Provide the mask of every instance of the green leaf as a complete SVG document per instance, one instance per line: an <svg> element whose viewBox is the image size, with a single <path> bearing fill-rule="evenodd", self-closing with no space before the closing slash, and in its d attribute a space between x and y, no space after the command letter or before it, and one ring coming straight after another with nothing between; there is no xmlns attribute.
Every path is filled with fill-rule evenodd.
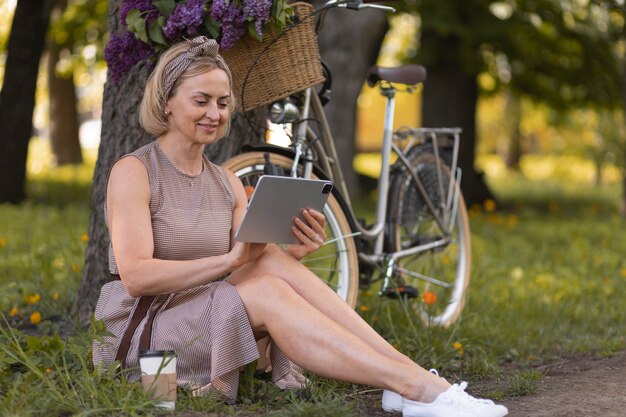
<svg viewBox="0 0 626 417"><path fill-rule="evenodd" d="M138 39L148 44L149 42L148 34L147 33L145 20L141 19L137 19L134 23L134 30Z"/></svg>
<svg viewBox="0 0 626 417"><path fill-rule="evenodd" d="M171 14L176 5L176 4L175 0L158 0L153 2L154 6L159 10L160 14L168 18Z"/></svg>
<svg viewBox="0 0 626 417"><path fill-rule="evenodd" d="M257 33L256 28L254 24L248 24L247 26L247 30L250 37L259 41L263 40L262 39L262 36L261 36Z"/></svg>
<svg viewBox="0 0 626 417"><path fill-rule="evenodd" d="M208 15L207 15L204 20L204 25L206 28L211 38L216 39L219 37L221 30L221 24Z"/></svg>
<svg viewBox="0 0 626 417"><path fill-rule="evenodd" d="M136 21L139 19L139 20L143 20L141 16L141 13L139 9L133 9L128 12L126 19L126 26L128 31L134 32L135 30Z"/></svg>
<svg viewBox="0 0 626 417"><path fill-rule="evenodd" d="M158 20L155 20L150 23L149 32L149 36L151 40L155 43L162 45L167 45L167 43L164 37L161 25Z"/></svg>

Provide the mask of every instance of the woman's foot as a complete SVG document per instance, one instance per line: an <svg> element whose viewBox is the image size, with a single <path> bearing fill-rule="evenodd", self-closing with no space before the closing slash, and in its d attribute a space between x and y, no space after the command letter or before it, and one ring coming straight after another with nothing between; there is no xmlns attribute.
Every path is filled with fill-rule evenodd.
<svg viewBox="0 0 626 417"><path fill-rule="evenodd" d="M402 417L502 417L508 414L507 408L501 405L497 405L492 400L478 399L473 397L465 392L467 385L466 381L459 384L454 384L446 391L442 393L432 403L423 403L407 399L403 399Z"/></svg>

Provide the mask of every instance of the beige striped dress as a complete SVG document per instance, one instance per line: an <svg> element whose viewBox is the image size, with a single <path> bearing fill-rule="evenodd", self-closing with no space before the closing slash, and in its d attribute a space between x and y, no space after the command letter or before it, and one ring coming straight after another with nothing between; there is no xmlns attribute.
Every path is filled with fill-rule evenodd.
<svg viewBox="0 0 626 417"><path fill-rule="evenodd" d="M93 346L93 364L111 365L117 359L125 362L130 380L139 380L138 355L139 349L175 350L177 354L177 383L200 394L216 390L232 402L236 399L240 367L257 359L259 354L249 321L241 299L233 286L224 280L175 293L148 298L142 303L128 294L121 280L113 280L103 286L95 312L95 318L104 322L112 337L105 337L103 343L96 341ZM203 170L196 178L181 173L165 155L155 141L128 155L139 159L147 169L150 185L150 208L154 241L154 257L159 259L186 260L228 253L230 244L230 235L235 197L229 181L221 168L204 158ZM269 353L272 366L272 380L282 388L300 388L305 381L301 369L288 360L273 343ZM112 275L119 274L115 260L114 249L109 246L109 268ZM119 348L125 335L127 347ZM107 211L105 205L105 217L108 225ZM127 353L118 358L122 350Z"/></svg>

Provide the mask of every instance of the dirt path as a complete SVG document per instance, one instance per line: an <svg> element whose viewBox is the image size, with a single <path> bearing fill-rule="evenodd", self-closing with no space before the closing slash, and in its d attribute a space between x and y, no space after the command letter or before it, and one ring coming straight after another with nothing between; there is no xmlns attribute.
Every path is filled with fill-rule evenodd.
<svg viewBox="0 0 626 417"><path fill-rule="evenodd" d="M571 358L543 369L545 375L536 394L502 401L510 410L509 417L563 417L567 416L594 417L626 417L626 352L620 355L608 358Z"/></svg>
<svg viewBox="0 0 626 417"><path fill-rule="evenodd" d="M506 398L498 402L509 407L509 417L626 417L626 352L609 358L576 357L565 359L557 363L539 369L544 375L536 394L515 398ZM380 407L380 392L360 396L358 403L358 416L363 417L386 417L399 415L384 413ZM481 391L492 389L487 382L484 386L473 386Z"/></svg>

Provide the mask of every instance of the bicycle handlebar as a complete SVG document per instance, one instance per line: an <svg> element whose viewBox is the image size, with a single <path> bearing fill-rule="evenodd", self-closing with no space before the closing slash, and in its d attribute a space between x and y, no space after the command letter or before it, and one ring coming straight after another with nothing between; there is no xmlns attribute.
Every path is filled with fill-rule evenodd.
<svg viewBox="0 0 626 417"><path fill-rule="evenodd" d="M369 8L392 12L396 11L394 7L378 4L379 1L387 1L385 0L350 0L346 1L336 0L330 0L325 3L323 8L327 8L336 7L349 9L354 10L359 10L365 8Z"/></svg>

